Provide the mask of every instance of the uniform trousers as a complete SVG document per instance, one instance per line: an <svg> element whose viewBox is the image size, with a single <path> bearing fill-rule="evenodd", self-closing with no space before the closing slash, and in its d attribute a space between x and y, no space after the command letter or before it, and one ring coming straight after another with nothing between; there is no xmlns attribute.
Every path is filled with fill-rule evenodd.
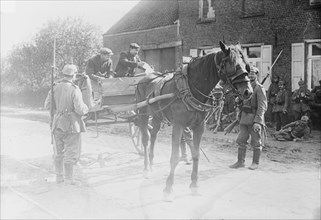
<svg viewBox="0 0 321 220"><path fill-rule="evenodd" d="M286 125L287 123L287 114L285 114L282 112L275 112L276 116L276 131L279 131L281 128L282 127Z"/></svg>
<svg viewBox="0 0 321 220"><path fill-rule="evenodd" d="M66 133L59 129L56 129L53 134L54 138L54 160L57 161L63 161L63 163L69 163L76 164L78 161L80 157L81 145L81 133Z"/></svg>
<svg viewBox="0 0 321 220"><path fill-rule="evenodd" d="M240 131L237 138L236 142L239 146L239 148L246 149L249 145L248 141L250 136L251 136L251 141L250 143L253 148L253 150L257 149L262 150L262 135L263 129L261 125L261 132L255 132L253 129L253 125L248 125L240 124Z"/></svg>

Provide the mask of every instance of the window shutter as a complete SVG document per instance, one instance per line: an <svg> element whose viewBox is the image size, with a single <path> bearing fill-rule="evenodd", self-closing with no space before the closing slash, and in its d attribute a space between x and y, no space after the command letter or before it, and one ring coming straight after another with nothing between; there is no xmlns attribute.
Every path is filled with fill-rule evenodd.
<svg viewBox="0 0 321 220"><path fill-rule="evenodd" d="M293 43L292 46L292 54L291 73L292 91L299 88L298 83L302 77L303 81L304 79L304 43Z"/></svg>
<svg viewBox="0 0 321 220"><path fill-rule="evenodd" d="M265 78L269 71L271 67L272 63L272 45L264 45L262 46L261 47L261 83L264 78ZM271 71L269 76L265 81L263 85L266 91L269 87L271 83L271 79L272 71Z"/></svg>

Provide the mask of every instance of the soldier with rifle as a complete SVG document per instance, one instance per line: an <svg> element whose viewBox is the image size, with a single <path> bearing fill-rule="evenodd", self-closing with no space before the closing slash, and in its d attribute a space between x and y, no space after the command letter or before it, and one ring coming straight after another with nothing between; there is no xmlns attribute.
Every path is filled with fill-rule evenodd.
<svg viewBox="0 0 321 220"><path fill-rule="evenodd" d="M243 100L243 104L241 110L239 122L240 126L240 132L238 136L236 141L238 145L238 153L237 162L230 166L230 168L240 168L245 166L245 162L246 150L247 150L249 137L251 136L251 145L253 148L253 158L252 165L248 168L255 171L259 166L259 162L262 149L263 146L262 139L265 123L264 119L264 115L267 109L267 101L266 94L262 85L257 80L258 75L260 71L255 67L251 67L251 70L249 76L253 89L253 93L251 98L247 100Z"/></svg>
<svg viewBox="0 0 321 220"><path fill-rule="evenodd" d="M53 113L51 131L53 136L54 152L54 162L56 174L56 182L59 183L65 182L66 185L74 185L75 183L73 179L73 167L79 158L81 146L81 132L86 131L85 125L82 119L82 116L88 113L88 107L83 101L82 94L78 86L73 83L78 68L74 65L69 64L64 66L62 72L64 76L62 80L52 86L45 101L44 106L47 110L50 106Z"/></svg>
<svg viewBox="0 0 321 220"><path fill-rule="evenodd" d="M233 128L239 124L239 120L238 118L235 120L229 125L224 129L225 133L225 136L228 132L229 134L233 129ZM262 79L261 85L263 85L267 78L268 78L273 67L280 56L282 54L283 50L280 51L280 52L273 63L269 69L268 73L267 74L263 80ZM239 102L236 104L241 105L242 105L242 100L238 99L240 101L236 101Z"/></svg>

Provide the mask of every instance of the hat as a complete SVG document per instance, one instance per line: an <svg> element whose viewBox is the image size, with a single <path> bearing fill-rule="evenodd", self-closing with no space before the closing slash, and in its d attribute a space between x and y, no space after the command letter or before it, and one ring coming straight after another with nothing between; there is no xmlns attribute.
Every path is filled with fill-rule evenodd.
<svg viewBox="0 0 321 220"><path fill-rule="evenodd" d="M101 48L99 52L101 55L113 55L113 53L111 49L107 48Z"/></svg>
<svg viewBox="0 0 321 220"><path fill-rule="evenodd" d="M285 81L281 80L278 82L279 87L281 85L285 85Z"/></svg>
<svg viewBox="0 0 321 220"><path fill-rule="evenodd" d="M67 76L72 76L77 73L77 67L75 65L71 64L66 64L68 65L65 65L62 71L63 74Z"/></svg>
<svg viewBox="0 0 321 220"><path fill-rule="evenodd" d="M255 75L253 74L257 75L259 73L259 69L256 67L255 66L251 66L250 69L250 74L248 75Z"/></svg>
<svg viewBox="0 0 321 220"><path fill-rule="evenodd" d="M301 117L301 120L306 121L310 120L309 119L309 117L305 115Z"/></svg>
<svg viewBox="0 0 321 220"><path fill-rule="evenodd" d="M139 49L141 47L136 43L132 43L131 42L130 47L133 48Z"/></svg>
<svg viewBox="0 0 321 220"><path fill-rule="evenodd" d="M302 85L306 84L305 83L301 78L300 81L298 83L299 86Z"/></svg>

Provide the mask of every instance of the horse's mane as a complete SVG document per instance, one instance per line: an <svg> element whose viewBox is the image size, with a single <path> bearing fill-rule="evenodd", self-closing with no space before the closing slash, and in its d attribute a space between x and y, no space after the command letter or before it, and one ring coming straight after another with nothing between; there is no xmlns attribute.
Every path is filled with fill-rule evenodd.
<svg viewBox="0 0 321 220"><path fill-rule="evenodd" d="M189 70L193 70L198 71L196 72L200 71L197 69L195 70L195 67L200 68L206 68L211 67L214 63L213 61L216 53L212 53L205 56L199 57L198 57L194 59L189 63L188 68L188 73L189 71Z"/></svg>

